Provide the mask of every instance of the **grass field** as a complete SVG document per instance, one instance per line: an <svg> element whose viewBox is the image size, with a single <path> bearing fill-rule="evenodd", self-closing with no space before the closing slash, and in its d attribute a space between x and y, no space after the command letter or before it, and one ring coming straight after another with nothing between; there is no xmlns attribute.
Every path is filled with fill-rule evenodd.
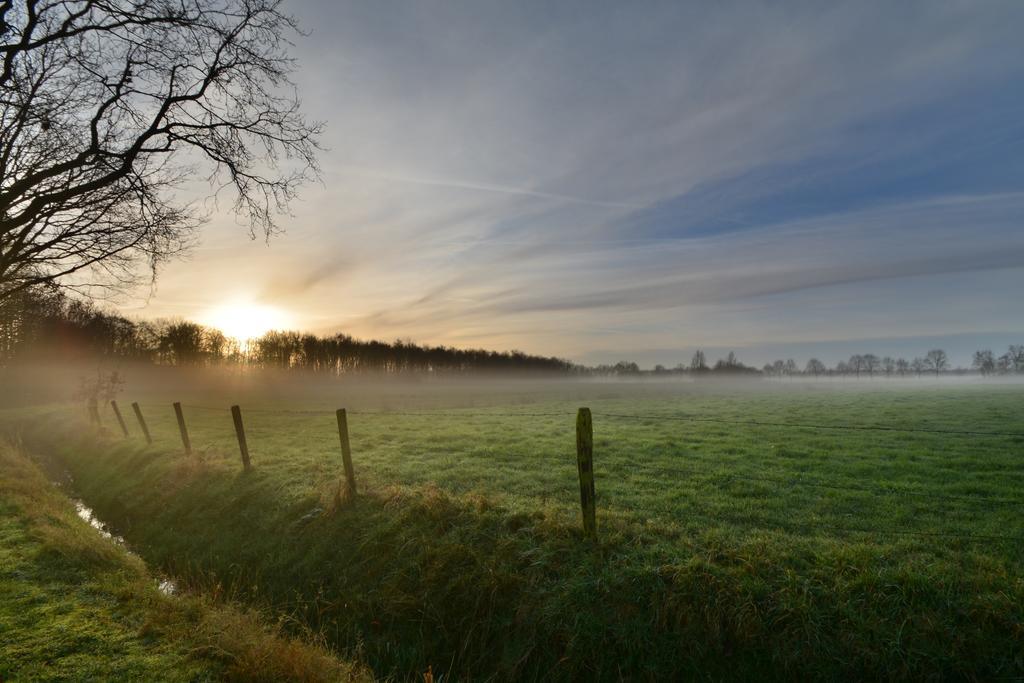
<svg viewBox="0 0 1024 683"><path fill-rule="evenodd" d="M94 433L66 409L32 417L24 431L27 442L58 456L72 472L81 493L147 560L198 588L230 587L239 597L299 618L345 655L364 657L378 674L408 678L427 668L457 678L874 677L1024 677L1024 389L1016 385L876 383L703 385L683 383L470 385L453 390L428 383L377 390L280 386L190 396L185 388L136 390L157 443L145 448L129 413L130 440L121 439L109 410L104 412L107 435ZM581 404L593 409L599 543L591 547L580 536L574 417ZM353 502L338 501L340 461L333 409L347 407L360 496ZM254 469L243 475L227 405L241 403ZM170 402L182 400L196 454L183 457ZM130 382L121 401L124 408L135 398Z"/></svg>
<svg viewBox="0 0 1024 683"><path fill-rule="evenodd" d="M0 681L79 681L94 680L149 681L283 680L306 681L370 680L363 669L339 661L324 649L280 635L256 613L195 596L169 596L158 591L157 581L139 558L132 556L78 517L70 501L58 491L29 458L10 443L0 443Z"/></svg>

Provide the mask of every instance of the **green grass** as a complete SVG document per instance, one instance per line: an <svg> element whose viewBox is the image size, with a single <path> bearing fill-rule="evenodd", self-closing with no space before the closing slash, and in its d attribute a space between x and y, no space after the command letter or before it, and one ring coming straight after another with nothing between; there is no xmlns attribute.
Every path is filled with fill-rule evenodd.
<svg viewBox="0 0 1024 683"><path fill-rule="evenodd" d="M0 441L0 681L85 681L342 680L364 675L360 669L339 662L322 649L273 634L255 614L193 596L168 597L158 591L157 582L140 559L129 554L77 517L73 506L18 449Z"/></svg>
<svg viewBox="0 0 1024 683"><path fill-rule="evenodd" d="M1014 385L964 386L924 384L928 389L890 388L882 381L852 389L820 383L807 390L766 382L758 391L688 385L571 385L446 395L441 410L431 408L431 386L330 400L320 391L239 395L255 469L243 475L225 397L146 396L142 404L158 442L145 449L137 437L97 436L65 416L33 422L25 438L60 455L88 501L150 561L197 586L228 585L238 596L298 618L343 653L364 655L379 674L411 677L428 666L457 678L924 678L1024 677L1024 436L979 436L898 431L834 430L675 420L679 415L720 420L1024 433L1024 390ZM594 410L599 544L592 548L580 538L573 412L581 404ZM337 500L340 467L333 407L350 407L349 425L361 496L349 505ZM184 400L196 455L182 456L170 401ZM217 410L196 408L224 400Z"/></svg>

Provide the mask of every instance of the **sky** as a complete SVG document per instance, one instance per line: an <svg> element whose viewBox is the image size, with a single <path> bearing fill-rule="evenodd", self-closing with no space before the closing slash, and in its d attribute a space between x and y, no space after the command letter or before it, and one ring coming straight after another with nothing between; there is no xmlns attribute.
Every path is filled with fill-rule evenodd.
<svg viewBox="0 0 1024 683"><path fill-rule="evenodd" d="M119 304L123 313L144 318L179 316L214 323L224 306L256 305L279 309L281 325L324 333L457 346L522 350L591 364L624 360L675 366L703 347L711 359L732 349L748 364L815 355L831 364L854 353L914 356L944 346L955 364L969 365L971 350L1024 342L1024 3L1014 0L859 2L418 2L305 0L287 5L310 35L296 39L297 81L308 117L325 122L322 183L306 186L279 236L253 240L238 219L216 210L190 257L165 267L154 291L143 289Z"/></svg>

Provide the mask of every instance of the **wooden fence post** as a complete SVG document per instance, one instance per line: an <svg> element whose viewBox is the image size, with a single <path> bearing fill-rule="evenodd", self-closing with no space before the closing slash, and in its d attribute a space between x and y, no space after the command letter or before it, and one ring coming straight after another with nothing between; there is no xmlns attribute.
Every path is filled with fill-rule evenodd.
<svg viewBox="0 0 1024 683"><path fill-rule="evenodd" d="M336 413L343 463L349 496L355 496L357 490L353 464L352 460L347 421L346 409L338 409Z"/></svg>
<svg viewBox="0 0 1024 683"><path fill-rule="evenodd" d="M144 418L140 406L136 401L131 404L135 414L148 444L152 444L152 438Z"/></svg>
<svg viewBox="0 0 1024 683"><path fill-rule="evenodd" d="M589 408L580 408L577 415L576 430L577 459L580 488L580 495L584 534L589 539L596 540L596 514L595 491L593 463L593 437L591 412Z"/></svg>
<svg viewBox="0 0 1024 683"><path fill-rule="evenodd" d="M110 404L118 422L123 432L125 438L127 438L129 435L128 429L122 415L116 402L116 400L111 400Z"/></svg>
<svg viewBox="0 0 1024 683"><path fill-rule="evenodd" d="M182 409L181 402L174 402L173 404L181 437L186 455L191 455L191 445Z"/></svg>
<svg viewBox="0 0 1024 683"><path fill-rule="evenodd" d="M232 405L231 410L233 420L241 454L244 470L248 471L251 467L250 458L245 435L240 408L238 405Z"/></svg>

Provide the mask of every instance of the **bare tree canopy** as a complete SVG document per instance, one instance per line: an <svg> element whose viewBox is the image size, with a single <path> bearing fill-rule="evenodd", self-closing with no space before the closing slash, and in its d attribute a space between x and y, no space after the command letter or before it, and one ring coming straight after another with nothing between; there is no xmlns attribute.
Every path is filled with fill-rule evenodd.
<svg viewBox="0 0 1024 683"><path fill-rule="evenodd" d="M115 286L131 282L141 263L155 275L157 265L187 246L192 232L205 218L193 203L174 197L195 177L208 179L208 194L230 193L234 211L248 221L252 234L274 232L276 217L285 211L299 184L318 175L316 155L320 126L303 118L290 76L293 64L287 53L289 36L298 31L293 19L281 11L279 0L114 0L103 1L9 0L0 4L0 300L33 285L56 282L72 287Z"/></svg>

